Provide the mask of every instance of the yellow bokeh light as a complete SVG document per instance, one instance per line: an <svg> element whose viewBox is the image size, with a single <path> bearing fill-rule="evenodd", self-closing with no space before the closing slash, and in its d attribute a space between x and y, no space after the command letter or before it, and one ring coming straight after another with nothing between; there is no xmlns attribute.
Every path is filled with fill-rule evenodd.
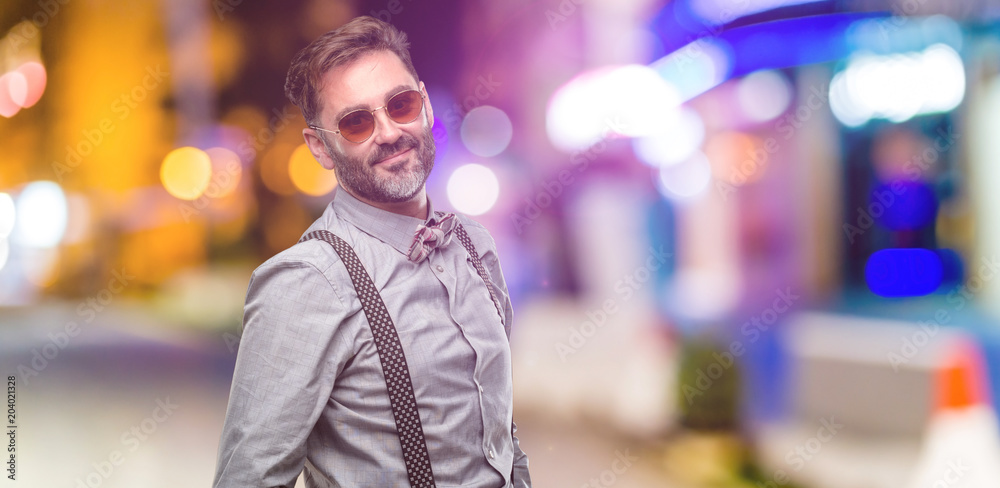
<svg viewBox="0 0 1000 488"><path fill-rule="evenodd" d="M167 191L176 198L187 200L195 200L206 190L211 180L212 172L212 165L210 157L205 151L192 147L183 147L174 150L167 154L161 167L160 175L162 183Z"/></svg>
<svg viewBox="0 0 1000 488"><path fill-rule="evenodd" d="M289 175L296 188L303 193L313 196L322 196L331 192L337 186L337 180L334 171L325 169L318 163L309 150L307 144L302 144L293 151L289 164Z"/></svg>

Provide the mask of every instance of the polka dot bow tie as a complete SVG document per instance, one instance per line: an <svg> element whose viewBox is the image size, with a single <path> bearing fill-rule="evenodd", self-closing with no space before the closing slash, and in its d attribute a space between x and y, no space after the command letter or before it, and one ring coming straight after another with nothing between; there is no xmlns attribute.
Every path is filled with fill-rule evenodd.
<svg viewBox="0 0 1000 488"><path fill-rule="evenodd" d="M429 225L423 224L419 225L414 235L414 239L408 251L408 258L411 262L418 263L422 261L436 248L445 246L451 241L452 233L458 223L455 214L449 213L443 216L431 220Z"/></svg>

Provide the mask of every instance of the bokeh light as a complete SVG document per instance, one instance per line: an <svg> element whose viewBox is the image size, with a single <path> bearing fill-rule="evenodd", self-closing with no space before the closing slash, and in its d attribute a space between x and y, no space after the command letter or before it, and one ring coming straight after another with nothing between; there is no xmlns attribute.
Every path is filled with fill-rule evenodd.
<svg viewBox="0 0 1000 488"><path fill-rule="evenodd" d="M26 82L26 89L25 98L21 105L24 108L28 108L36 104L40 99L43 94L47 84L47 75L45 67L41 63L32 61L23 64L15 70L22 75Z"/></svg>
<svg viewBox="0 0 1000 488"><path fill-rule="evenodd" d="M176 149L167 154L161 166L160 175L163 186L174 197L186 200L195 200L207 189L212 177L212 167L211 160L208 154L200 149L188 146Z"/></svg>
<svg viewBox="0 0 1000 488"><path fill-rule="evenodd" d="M12 117L22 108L22 104L27 100L27 81L22 73L13 71L0 75L0 116L7 117Z"/></svg>
<svg viewBox="0 0 1000 488"><path fill-rule="evenodd" d="M692 156L701 145L705 136L705 125L699 114L691 108L685 107L679 111L670 113L665 116L667 125L663 132L637 138L632 141L633 148L639 160L652 167L667 166L681 162Z"/></svg>
<svg viewBox="0 0 1000 488"><path fill-rule="evenodd" d="M885 297L907 297L927 295L935 291L942 283L944 276L944 271L940 257L929 249L909 248L907 249L884 249L877 251L870 256L865 267L865 280L869 288L874 294Z"/></svg>
<svg viewBox="0 0 1000 488"><path fill-rule="evenodd" d="M483 105L474 108L468 112L461 124L460 133L463 142L468 150L475 155L483 157L491 157L501 153L509 144L512 138L513 130L512 122L505 112L499 108L487 105Z"/></svg>
<svg viewBox="0 0 1000 488"><path fill-rule="evenodd" d="M924 51L922 58L924 82L927 88L923 94L925 98L921 113L933 113L950 111L958 106L964 98L966 81L965 76L965 69L960 55L951 47L945 44L935 44Z"/></svg>
<svg viewBox="0 0 1000 488"><path fill-rule="evenodd" d="M18 71L13 71L8 73L8 83L7 87L9 92L10 99L17 105L22 108L24 107L28 97L28 81L24 74Z"/></svg>
<svg viewBox="0 0 1000 488"><path fill-rule="evenodd" d="M712 136L705 145L705 153L711 164L716 177L732 185L739 186L757 181L762 177L770 163L770 154L766 151L764 143L760 138L745 133L733 131L725 131Z"/></svg>
<svg viewBox="0 0 1000 488"><path fill-rule="evenodd" d="M15 203L16 213L16 224L12 235L17 243L25 247L48 248L56 246L63 238L67 225L68 210L66 197L61 187L53 181L37 181L27 184L19 195Z"/></svg>
<svg viewBox="0 0 1000 488"><path fill-rule="evenodd" d="M334 171L323 168L309 150L304 142L293 151L288 164L290 179L297 189L303 193L313 196L321 196L329 193L337 186L337 180Z"/></svg>
<svg viewBox="0 0 1000 488"><path fill-rule="evenodd" d="M711 168L708 158L704 153L697 151L688 159L680 163L659 168L658 173L658 188L662 195L672 200L681 201L690 200L705 192L711 181Z"/></svg>
<svg viewBox="0 0 1000 488"><path fill-rule="evenodd" d="M447 185L447 193L449 201L454 208L463 213L471 215L480 215L491 209L497 201L499 194L499 182L494 172L485 166L478 164L467 164L459 167L450 176Z"/></svg>
<svg viewBox="0 0 1000 488"><path fill-rule="evenodd" d="M903 122L917 115L944 112L954 109L963 100L965 93L965 71L960 55L951 47L945 44L935 44L920 52L886 55L861 54L851 59L846 69L834 76L830 88L831 109L836 117L845 125L855 127L875 118L887 119L893 122Z"/></svg>
<svg viewBox="0 0 1000 488"><path fill-rule="evenodd" d="M869 121L873 114L868 108L860 105L850 96L847 86L847 77L844 71L835 75L830 84L829 93L830 107L836 119L846 126L851 127L858 127Z"/></svg>
<svg viewBox="0 0 1000 488"><path fill-rule="evenodd" d="M580 75L561 87L550 99L546 115L546 129L550 140L556 147L568 152L585 148L604 138L615 136L639 137L663 132L667 128L670 113L677 110L681 100L678 91L650 67L638 65L629 65L621 67L605 68Z"/></svg>
<svg viewBox="0 0 1000 488"><path fill-rule="evenodd" d="M782 114L789 106L793 97L792 86L781 72L772 70L753 72L743 78L737 86L737 95L740 107L746 116L751 120L758 122L769 121Z"/></svg>

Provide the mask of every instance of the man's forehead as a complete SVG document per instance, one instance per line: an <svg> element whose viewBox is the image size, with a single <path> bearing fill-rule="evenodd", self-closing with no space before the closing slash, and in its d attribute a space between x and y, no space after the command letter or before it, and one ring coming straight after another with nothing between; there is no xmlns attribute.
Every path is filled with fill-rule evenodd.
<svg viewBox="0 0 1000 488"><path fill-rule="evenodd" d="M395 88L401 85L416 87L416 81L398 56L388 51L375 51L361 56L347 63L330 69L323 76L322 94L327 103L337 105L370 102L375 103L380 101Z"/></svg>

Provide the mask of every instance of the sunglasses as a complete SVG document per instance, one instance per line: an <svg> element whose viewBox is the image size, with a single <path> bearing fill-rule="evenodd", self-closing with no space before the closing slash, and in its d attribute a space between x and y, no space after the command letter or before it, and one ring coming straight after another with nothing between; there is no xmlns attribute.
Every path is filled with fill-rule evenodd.
<svg viewBox="0 0 1000 488"><path fill-rule="evenodd" d="M377 110L384 109L388 117L393 121L399 124L404 124L412 122L417 119L422 110L424 96L419 90L409 89L398 93L389 98L385 106L375 108L370 110L361 109L350 112L342 117L338 123L338 130L330 130L315 126L309 126L311 129L340 134L348 141L354 143L363 143L373 135L376 122L374 114Z"/></svg>

